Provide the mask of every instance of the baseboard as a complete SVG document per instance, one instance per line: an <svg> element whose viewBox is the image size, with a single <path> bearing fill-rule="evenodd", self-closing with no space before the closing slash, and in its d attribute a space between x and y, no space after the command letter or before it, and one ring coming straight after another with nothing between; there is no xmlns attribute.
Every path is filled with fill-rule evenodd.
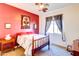
<svg viewBox="0 0 79 59"><path fill-rule="evenodd" d="M66 50L67 50L67 48L63 46L56 44L52 43L51 45L57 46Z"/></svg>

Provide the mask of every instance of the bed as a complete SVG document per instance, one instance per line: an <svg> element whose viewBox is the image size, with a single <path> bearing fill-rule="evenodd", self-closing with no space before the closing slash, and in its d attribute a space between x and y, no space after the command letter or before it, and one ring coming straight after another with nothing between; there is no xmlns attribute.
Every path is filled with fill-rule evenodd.
<svg viewBox="0 0 79 59"><path fill-rule="evenodd" d="M26 55L30 55L31 56L32 55L33 57L35 53L39 50L48 45L48 49L50 49L50 45L49 36L42 35L38 34L20 34L22 35L18 35L17 39L17 43L22 47L25 49L24 55L25 54Z"/></svg>

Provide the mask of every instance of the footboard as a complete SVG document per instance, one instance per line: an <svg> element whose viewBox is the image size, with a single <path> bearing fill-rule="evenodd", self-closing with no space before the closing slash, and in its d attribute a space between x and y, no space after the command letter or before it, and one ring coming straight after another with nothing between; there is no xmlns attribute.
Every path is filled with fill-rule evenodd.
<svg viewBox="0 0 79 59"><path fill-rule="evenodd" d="M50 49L50 45L49 36L45 36L47 37L43 37L39 39L35 40L33 36L32 41L32 56L34 56L35 52L39 50L48 45L48 49Z"/></svg>
<svg viewBox="0 0 79 59"><path fill-rule="evenodd" d="M24 55L25 54L26 55L30 55L34 56L35 52L48 45L48 49L50 49L50 45L49 36L42 35L38 34L31 34L29 35L19 35L17 39L17 43L22 47L25 49Z"/></svg>

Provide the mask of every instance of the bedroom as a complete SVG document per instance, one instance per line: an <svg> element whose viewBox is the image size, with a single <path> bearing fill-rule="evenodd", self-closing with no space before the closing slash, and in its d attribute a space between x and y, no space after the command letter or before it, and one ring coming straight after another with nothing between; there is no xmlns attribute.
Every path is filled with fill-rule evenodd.
<svg viewBox="0 0 79 59"><path fill-rule="evenodd" d="M50 5L50 10L46 12L44 12L36 10L37 8L36 9L34 8L38 6L34 6L36 5L32 3L0 3L0 26L1 24L0 29L0 39L1 39L0 43L1 47L0 45L1 51L1 56L19 56L17 55L22 56L20 55L24 56L28 54L26 52L27 50L25 46L27 45L22 45L25 41L26 43L25 39L24 42L23 42L22 43L23 39L18 46L17 41L18 39L20 40L23 35L29 38L33 39L38 37L42 37L42 40L38 41L39 40L34 40L39 42L35 43L37 44L34 48L33 46L35 45L31 41L30 39L29 43L27 43L28 46L30 42L32 44L33 44L32 48L32 49L37 47L37 45L40 46L38 45L42 46L43 44L48 45L47 47L46 45L46 50L51 52L45 52L45 53L49 53L48 57L49 56L53 56L51 51L50 51L52 49L51 48L52 47L49 47L50 43L52 45L52 44L56 46L59 46L57 47L53 47L53 48L58 49L58 53L61 53L62 53L62 54L61 55L62 57L63 53L63 52L61 52L61 48L60 50L61 47L63 51L63 48L66 49L69 44L69 47L67 48L70 48L70 46L73 46L73 41L79 38L78 34L79 30L78 30L79 28L77 27L79 23L78 18L79 20L79 4L75 3L58 3L60 4L56 3L55 4L53 3L47 3L49 4L48 8ZM56 34L56 37L51 34L51 33L47 36L43 36L45 33L45 23L46 25L45 21L46 17L48 17L53 16L51 17L57 16L62 14L63 15L62 17L63 25L62 23L63 27L63 36L64 40L63 41L61 36L60 38L60 40ZM67 55L71 56L70 52L71 53L72 52L65 51L66 54L67 52ZM37 57L38 55L39 57L40 52L39 50ZM2 50L7 50L7 52L5 52ZM37 34L43 34L41 35L35 35ZM54 37L58 39L51 38ZM34 50L30 53L32 54ZM55 56L56 56L60 54L56 54ZM43 39L47 39L47 41L45 40ZM48 49L50 48L51 49L50 50L49 50ZM75 52L78 53L78 52L79 51ZM21 54L21 55L18 54L22 53ZM19 45L21 46L20 48ZM22 52L19 51L21 51L22 49ZM52 7L53 5L53 9ZM50 38L50 42L49 41ZM9 49L10 47L10 51ZM19 48L19 50L17 49ZM44 51L42 52L44 53ZM64 55L66 55L65 53ZM78 48L77 49L78 51Z"/></svg>

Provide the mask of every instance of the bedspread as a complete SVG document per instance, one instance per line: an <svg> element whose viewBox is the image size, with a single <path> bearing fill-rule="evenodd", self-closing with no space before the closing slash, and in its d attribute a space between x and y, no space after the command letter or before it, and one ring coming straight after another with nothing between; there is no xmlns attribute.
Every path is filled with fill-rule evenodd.
<svg viewBox="0 0 79 59"><path fill-rule="evenodd" d="M25 50L24 54L30 56L32 55L32 41L33 37L36 42L34 42L34 48L36 48L45 43L46 42L47 42L46 38L45 37L47 36L43 35L36 34L32 34L30 35L24 35L18 36L17 41L17 43L25 49ZM42 39L39 41L37 40Z"/></svg>

